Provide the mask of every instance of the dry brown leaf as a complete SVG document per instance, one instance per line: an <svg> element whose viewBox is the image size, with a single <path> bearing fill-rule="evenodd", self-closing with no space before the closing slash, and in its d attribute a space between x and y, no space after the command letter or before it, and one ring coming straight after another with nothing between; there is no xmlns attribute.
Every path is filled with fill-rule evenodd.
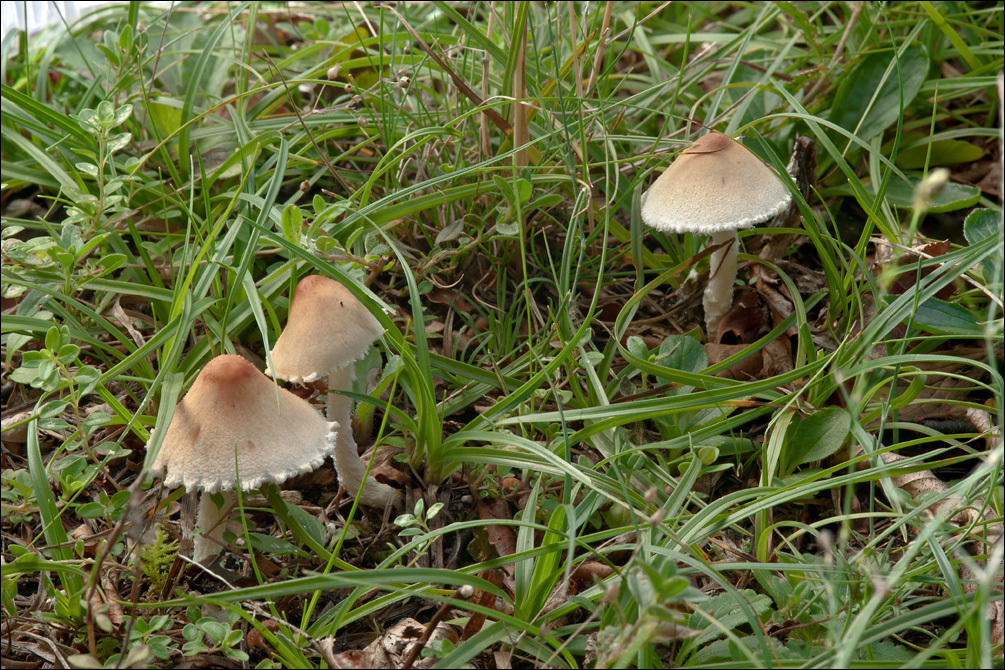
<svg viewBox="0 0 1005 670"><path fill-rule="evenodd" d="M770 318L763 300L758 293L750 289L741 289L735 292L732 306L721 319L717 327L715 339L716 343L734 344L741 343L748 344L754 342L770 329Z"/></svg>
<svg viewBox="0 0 1005 670"><path fill-rule="evenodd" d="M596 581L601 581L613 575L615 571L613 567L604 563L597 561L584 561L578 565L571 575L572 580L586 581L592 583Z"/></svg>
<svg viewBox="0 0 1005 670"><path fill-rule="evenodd" d="M896 249L882 238L872 238L877 247L876 259L881 269L897 270L897 274L889 285L888 289L891 294L900 295L913 289L919 277L919 263L925 259L941 256L947 253L950 249L950 244L948 240L935 241L914 247L898 255ZM939 291L935 297L945 300L953 296L957 291L956 283L951 283ZM920 277L924 278L938 267L938 265L929 265L920 269Z"/></svg>
<svg viewBox="0 0 1005 670"><path fill-rule="evenodd" d="M324 660L333 668L374 668L385 669L402 667L411 649L422 637L427 627L413 618L405 618L387 630L363 649L349 650L337 653L333 652L334 638L327 638L318 642ZM432 645L447 638L452 642L457 642L457 634L451 626L441 623L436 628L427 641L427 647ZM419 657L413 664L413 668L428 668L438 660L432 657L423 658Z"/></svg>
<svg viewBox="0 0 1005 670"><path fill-rule="evenodd" d="M761 352L763 364L760 378L767 378L783 374L793 370L791 343L785 334L767 343Z"/></svg>
<svg viewBox="0 0 1005 670"><path fill-rule="evenodd" d="M443 305L447 305L459 312L466 313L473 311L473 307L461 293L449 288L433 287L426 295L426 299L431 303Z"/></svg>
<svg viewBox="0 0 1005 670"><path fill-rule="evenodd" d="M378 644L373 644L361 650L350 650L336 653L331 651L333 644L333 638L327 638L318 642L322 652L322 656L328 665L334 669L346 670L358 668L389 669L393 667L382 647Z"/></svg>
<svg viewBox="0 0 1005 670"><path fill-rule="evenodd" d="M413 482L410 475L394 467L392 463L395 455L400 452L398 450L386 449L382 447L378 451L375 461L370 472L370 476L385 483L392 485L396 484L404 488ZM372 448L365 451L361 456L364 463L369 462L372 452Z"/></svg>
<svg viewBox="0 0 1005 670"><path fill-rule="evenodd" d="M31 416L31 412L25 411L15 414L10 414L2 416L2 439L5 443L18 444L23 444L27 441L28 431L28 424L26 420ZM26 422L14 428L7 429L9 426L13 426L23 421Z"/></svg>
<svg viewBox="0 0 1005 670"><path fill-rule="evenodd" d="M913 498L929 494L937 494L946 492L949 487L929 470L899 475L894 475L890 477L894 485L908 493ZM944 512L949 521L964 525L976 520L978 514L974 509L964 506L964 499L957 495L951 495L943 498L929 507L928 512L932 518ZM880 457L886 465L906 460L906 457L887 452L880 453Z"/></svg>
<svg viewBox="0 0 1005 670"><path fill-rule="evenodd" d="M506 556L516 553L516 536L513 527L491 524L485 527L490 544L495 548L499 556ZM479 516L482 520L499 519L511 519L505 499L493 499L490 503L478 503Z"/></svg>
<svg viewBox="0 0 1005 670"><path fill-rule="evenodd" d="M717 373L716 376L721 378L748 381L757 378L764 366L762 351L757 351L744 359ZM709 365L714 365L726 359L747 347L747 344L727 344L705 343L703 347L708 358Z"/></svg>

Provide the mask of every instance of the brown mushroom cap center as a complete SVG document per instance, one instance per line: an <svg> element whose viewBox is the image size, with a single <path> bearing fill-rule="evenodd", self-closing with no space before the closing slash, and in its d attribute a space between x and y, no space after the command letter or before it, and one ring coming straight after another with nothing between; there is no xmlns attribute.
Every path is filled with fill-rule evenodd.
<svg viewBox="0 0 1005 670"><path fill-rule="evenodd" d="M723 150L730 146L732 140L726 135L714 132L698 138L690 147L681 152L685 154L700 154L715 153Z"/></svg>

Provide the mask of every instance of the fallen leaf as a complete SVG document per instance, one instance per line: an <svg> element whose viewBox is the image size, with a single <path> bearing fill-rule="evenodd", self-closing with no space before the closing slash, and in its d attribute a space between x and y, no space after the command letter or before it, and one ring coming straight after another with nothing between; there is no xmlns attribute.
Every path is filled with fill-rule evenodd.
<svg viewBox="0 0 1005 670"><path fill-rule="evenodd" d="M770 318L763 300L758 293L750 289L741 289L735 292L732 306L721 319L716 330L715 343L726 344L749 344L760 338L762 334L769 331Z"/></svg>
<svg viewBox="0 0 1005 670"><path fill-rule="evenodd" d="M763 368L763 356L760 350L715 374L716 377L745 381L757 378ZM708 358L709 365L715 365L744 349L749 345L743 344L727 344L705 343L703 347Z"/></svg>
<svg viewBox="0 0 1005 670"><path fill-rule="evenodd" d="M571 575L571 579L590 582L601 581L609 577L615 573L614 568L607 564L597 561L584 561L578 565Z"/></svg>
<svg viewBox="0 0 1005 670"><path fill-rule="evenodd" d="M516 536L512 526L490 524L485 527L489 541L496 550L499 556L506 556L516 553ZM511 519L505 499L498 498L488 503L478 503L479 516L482 520L499 519Z"/></svg>

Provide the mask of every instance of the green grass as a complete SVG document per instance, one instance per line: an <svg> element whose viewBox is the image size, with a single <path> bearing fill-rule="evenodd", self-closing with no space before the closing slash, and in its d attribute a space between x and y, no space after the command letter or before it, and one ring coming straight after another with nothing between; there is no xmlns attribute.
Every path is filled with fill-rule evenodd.
<svg viewBox="0 0 1005 670"><path fill-rule="evenodd" d="M327 667L330 653L362 648L408 615L428 624L442 602L456 634L480 614L468 636L427 649L440 667L490 667L508 656L520 667L787 666L1002 667L1001 627L984 614L1001 605L1003 260L1001 182L976 185L1002 155L1003 10L995 3L415 3L303 7L249 2L103 8L70 27L5 38L0 48L3 239L3 604L5 657L36 662L39 633L76 664L172 667L194 654L264 667ZM284 324L295 282L313 272L342 280L387 329L357 375L357 413L380 447L392 450L410 499L445 505L397 526L374 510L329 507L336 486L320 477L297 480L303 501L285 504L272 489L263 508L244 500L246 531L226 558L226 584L174 557L182 538L181 491L166 492L148 470L174 406L210 357L240 352L263 365ZM797 136L816 145L815 179L793 228L765 226L742 234L740 281L767 296L760 274L787 303L743 332L745 345L710 363L697 292L708 278L704 238L656 233L640 219L640 193L704 124L738 138L782 175ZM953 175L941 192L919 201L916 186L942 166ZM719 375L734 365L777 359L784 363L735 379ZM791 235L779 255L761 257L770 235ZM967 506L975 510L962 525L945 521ZM952 495L937 521L927 508ZM477 590L468 602L453 595L464 584Z"/></svg>

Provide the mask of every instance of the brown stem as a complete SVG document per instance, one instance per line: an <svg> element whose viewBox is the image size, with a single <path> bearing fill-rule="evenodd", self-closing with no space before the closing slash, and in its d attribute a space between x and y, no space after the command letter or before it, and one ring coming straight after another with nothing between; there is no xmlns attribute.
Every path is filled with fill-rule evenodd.
<svg viewBox="0 0 1005 670"><path fill-rule="evenodd" d="M446 615L449 610L455 603L451 601L447 601L442 603L438 609L434 614L419 640L412 646L401 667L401 670L410 670L419 654L426 645L435 630ZM463 594L469 592L463 585L454 591L453 597L466 599Z"/></svg>
<svg viewBox="0 0 1005 670"><path fill-rule="evenodd" d="M428 54L439 66L445 72L449 75L460 92L466 97L477 107L482 107L485 103L450 66L446 61L430 47L407 21L391 5L382 5L382 7L394 15L417 42L422 50ZM485 107L479 110L507 135L512 132L512 127L495 109Z"/></svg>

